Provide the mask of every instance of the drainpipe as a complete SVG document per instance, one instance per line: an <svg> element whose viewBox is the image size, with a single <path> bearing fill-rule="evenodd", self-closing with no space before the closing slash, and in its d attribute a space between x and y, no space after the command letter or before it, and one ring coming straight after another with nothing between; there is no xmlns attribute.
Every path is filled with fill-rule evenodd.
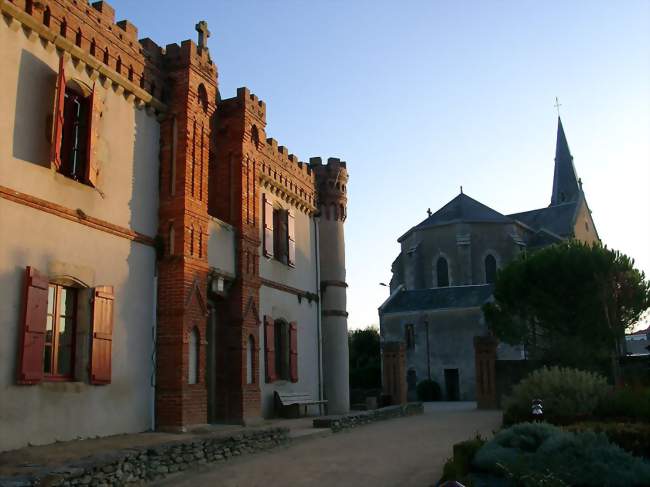
<svg viewBox="0 0 650 487"><path fill-rule="evenodd" d="M322 363L322 342L321 319L321 311L322 307L321 302L320 269L320 257L319 234L319 217L314 216L315 253L315 265L317 304L317 314L318 358L318 376L319 400L323 400L323 386Z"/></svg>
<svg viewBox="0 0 650 487"><path fill-rule="evenodd" d="M151 362L152 366L151 379L151 383L152 395L150 408L151 414L151 430L155 432L156 424L155 411L156 389L156 351L157 329L157 292L158 288L157 284L158 280L157 271L157 265L154 269L153 287L152 320L153 325L152 328L152 345Z"/></svg>

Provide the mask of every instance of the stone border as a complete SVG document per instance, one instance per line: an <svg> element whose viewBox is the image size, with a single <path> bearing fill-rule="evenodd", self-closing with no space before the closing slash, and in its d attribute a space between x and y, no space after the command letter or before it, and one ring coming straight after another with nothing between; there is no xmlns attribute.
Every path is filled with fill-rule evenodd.
<svg viewBox="0 0 650 487"><path fill-rule="evenodd" d="M329 428L335 433L358 426L375 422L389 419L414 415L423 414L423 405L419 402L414 402L401 405L390 406L374 410L364 411L360 411L343 415L336 415L320 417L313 420L313 424L314 428Z"/></svg>
<svg viewBox="0 0 650 487"><path fill-rule="evenodd" d="M22 476L0 477L0 486L5 487L93 485L97 486L124 485L143 485L151 481L161 479L170 474L203 464L223 462L235 456L271 449L289 442L289 428L270 428L251 432L245 432L228 436L194 438L190 440L169 442L157 445L120 450L113 452L95 455L57 467L48 468L33 474Z"/></svg>

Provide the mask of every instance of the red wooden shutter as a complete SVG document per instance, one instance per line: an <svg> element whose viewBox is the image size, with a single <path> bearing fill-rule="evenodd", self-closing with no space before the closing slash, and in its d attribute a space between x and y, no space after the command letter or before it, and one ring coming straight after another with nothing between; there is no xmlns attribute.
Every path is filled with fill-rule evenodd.
<svg viewBox="0 0 650 487"><path fill-rule="evenodd" d="M88 118L87 145L87 159L85 179L88 184L96 188L99 171L99 162L97 158L96 149L98 137L99 121L102 111L102 100L97 88L97 83L95 82L90 96L90 100Z"/></svg>
<svg viewBox="0 0 650 487"><path fill-rule="evenodd" d="M271 258L274 254L273 241L273 206L266 194L263 194L263 214L264 236L263 241L264 251L264 255Z"/></svg>
<svg viewBox="0 0 650 487"><path fill-rule="evenodd" d="M28 266L26 270L24 286L21 345L19 353L19 362L17 383L22 384L35 384L41 381L43 377L43 360L46 324L47 318L48 290L49 283L47 278L37 270Z"/></svg>
<svg viewBox="0 0 650 487"><path fill-rule="evenodd" d="M112 286L99 286L94 289L92 335L90 382L93 384L107 384L111 382L111 361L112 341L113 319L113 302L114 298Z"/></svg>
<svg viewBox="0 0 650 487"><path fill-rule="evenodd" d="M297 332L297 323L294 321L290 323L290 364L290 380L294 383L298 381L298 355Z"/></svg>
<svg viewBox="0 0 650 487"><path fill-rule="evenodd" d="M268 316L264 316L265 340L265 358L266 382L273 382L277 380L277 376L275 368L275 353L274 320Z"/></svg>
<svg viewBox="0 0 650 487"><path fill-rule="evenodd" d="M288 230L287 234L288 242L288 265L295 267L296 259L295 229L295 217L292 211L289 209L287 219L288 217Z"/></svg>
<svg viewBox="0 0 650 487"><path fill-rule="evenodd" d="M66 81L64 71L64 56L61 56L60 61L55 94L53 120L53 125L50 158L50 163L58 170L61 166L61 150L64 119L64 113L65 91Z"/></svg>

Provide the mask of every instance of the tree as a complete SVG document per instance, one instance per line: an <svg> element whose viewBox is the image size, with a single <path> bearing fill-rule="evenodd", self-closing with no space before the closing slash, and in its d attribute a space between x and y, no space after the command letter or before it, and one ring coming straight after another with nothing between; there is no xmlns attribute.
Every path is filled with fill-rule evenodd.
<svg viewBox="0 0 650 487"><path fill-rule="evenodd" d="M370 326L364 329L353 330L348 333L349 347L350 383L351 388L365 389L380 388L381 384L380 345L379 331L376 327Z"/></svg>
<svg viewBox="0 0 650 487"><path fill-rule="evenodd" d="M598 244L590 245L574 241L544 248L514 261L498 273L493 302L486 304L483 309L490 328L499 339L510 344L524 344L529 358L548 364L562 365L602 371L610 366L614 381L618 379L618 359L621 355L625 332L630 330L650 305L650 282L646 281L644 273L634 268L634 262L628 256Z"/></svg>

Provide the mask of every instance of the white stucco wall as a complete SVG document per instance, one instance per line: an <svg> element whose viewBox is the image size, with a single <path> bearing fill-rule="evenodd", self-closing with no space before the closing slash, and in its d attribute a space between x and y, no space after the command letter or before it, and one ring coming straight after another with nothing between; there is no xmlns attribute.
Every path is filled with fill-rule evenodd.
<svg viewBox="0 0 650 487"><path fill-rule="evenodd" d="M211 268L233 275L235 275L235 231L232 226L214 217L210 217L209 227L208 252L208 261Z"/></svg>
<svg viewBox="0 0 650 487"><path fill-rule="evenodd" d="M151 425L152 329L154 325L154 286L155 252L152 248L0 197L0 288L3 298L0 305L0 450L81 437L99 436L147 430ZM111 88L97 87L105 105L100 123L98 152L102 161L97 190L56 173L48 164L50 145L46 118L51 114L59 55L55 49L46 49L39 40L28 41L22 29L10 30L4 21L0 24L0 185L153 237L157 228L159 125L154 116L138 109ZM66 273L89 285L113 285L115 293L111 384L103 386L90 385L86 381L49 383L30 386L15 385L24 274L28 264L53 277ZM68 78L76 78L92 86L88 73L68 61L65 67Z"/></svg>
<svg viewBox="0 0 650 487"><path fill-rule="evenodd" d="M270 287L263 284L260 290L260 322L266 314L276 319L282 318L288 322L296 321L298 326L297 336L298 346L298 382L278 381L268 384L265 380L266 375L264 355L265 344L263 325L260 329L260 374L262 413L263 417L272 417L274 413L274 390L304 392L310 393L315 400L319 398L319 379L318 316L319 310L318 303L302 298L300 302L295 294ZM295 218L296 264L293 268L274 259L260 257L260 274L262 278L307 292L317 293L317 286L315 238L315 231L312 217L292 207ZM274 195L267 192L267 196L273 203L275 207L290 208L288 204ZM260 222L260 239L264 230ZM262 208L262 197L260 193L260 208Z"/></svg>
<svg viewBox="0 0 650 487"><path fill-rule="evenodd" d="M260 290L260 316L270 315L277 319L283 319L288 322L296 321L298 328L297 332L298 352L298 382L294 383L288 381L280 380L270 383L265 382L266 373L264 355L265 343L263 325L260 329L260 352L259 356L260 364L261 404L263 417L268 418L274 416L274 391L295 392L309 392L315 400L319 397L318 348L317 316L318 308L317 302L303 299L298 303L298 296L264 286ZM316 412L317 408L311 411Z"/></svg>

